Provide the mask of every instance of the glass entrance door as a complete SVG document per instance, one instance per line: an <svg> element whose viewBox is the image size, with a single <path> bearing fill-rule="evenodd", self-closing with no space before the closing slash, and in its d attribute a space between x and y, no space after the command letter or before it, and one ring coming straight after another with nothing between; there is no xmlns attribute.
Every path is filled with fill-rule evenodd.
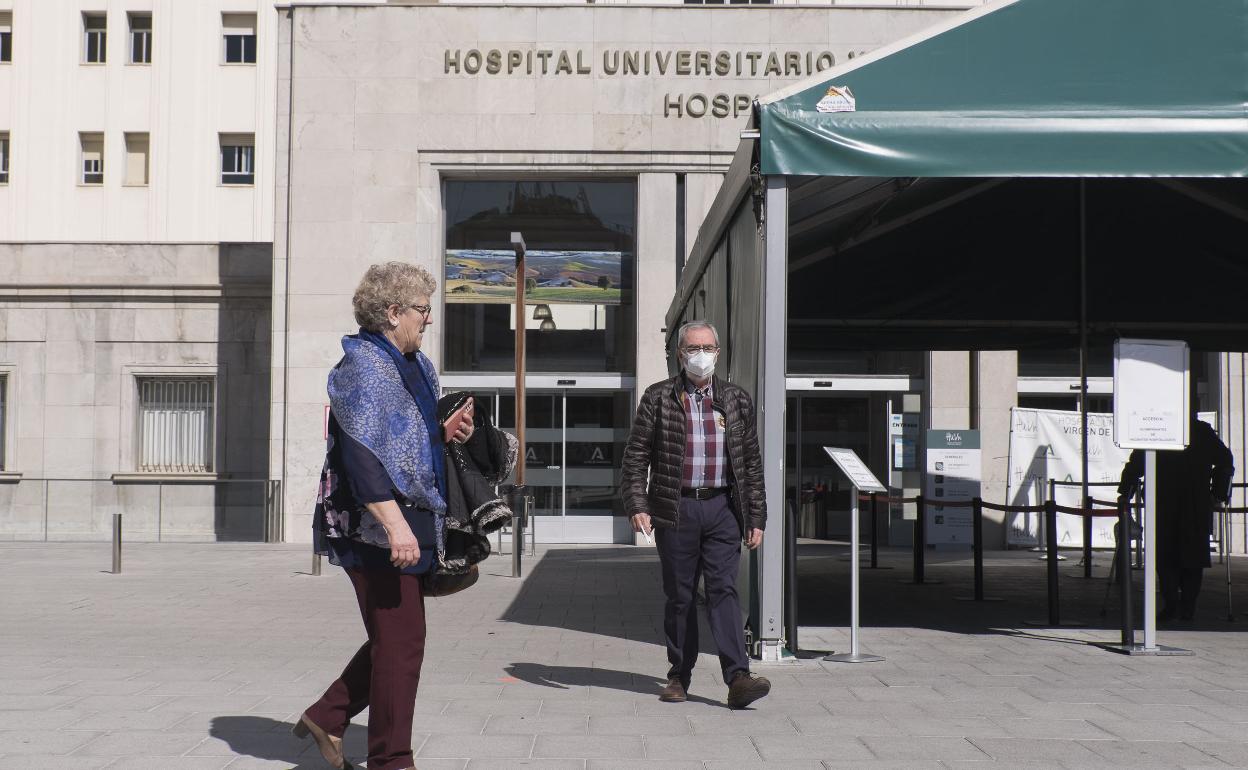
<svg viewBox="0 0 1248 770"><path fill-rule="evenodd" d="M871 412L872 398L867 396L790 395L787 403L786 481L787 497L797 504L797 528L799 537L823 539L846 539L849 535L848 514L852 489L824 450L825 445L851 449L882 478L888 478L875 467Z"/></svg>
<svg viewBox="0 0 1248 770"><path fill-rule="evenodd" d="M615 525L613 517L624 517L623 505L619 497L620 466L631 420L631 393L627 391L597 391L573 389L534 391L526 392L526 482L534 498L534 514L541 517L559 517L561 524L550 520L536 523L539 542L612 542ZM496 425L514 434L515 415L514 395L506 391L478 395L478 399L497 415Z"/></svg>

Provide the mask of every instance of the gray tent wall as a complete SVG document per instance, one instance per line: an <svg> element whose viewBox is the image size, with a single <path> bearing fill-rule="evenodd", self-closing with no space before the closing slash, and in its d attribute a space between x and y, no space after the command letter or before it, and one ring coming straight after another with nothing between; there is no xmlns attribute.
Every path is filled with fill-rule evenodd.
<svg viewBox="0 0 1248 770"><path fill-rule="evenodd" d="M783 618L784 470L784 444L787 229L787 188L783 177L767 180L752 176L754 141L743 139L712 207L701 226L666 319L668 351L675 352L679 325L696 319L713 321L721 333L721 368L728 380L749 390L756 402L759 441L762 449L769 516L763 547L747 561L748 578L740 581L758 653L764 660L779 660L782 641ZM760 228L758 212L762 210L776 216ZM669 359L675 372L675 355Z"/></svg>

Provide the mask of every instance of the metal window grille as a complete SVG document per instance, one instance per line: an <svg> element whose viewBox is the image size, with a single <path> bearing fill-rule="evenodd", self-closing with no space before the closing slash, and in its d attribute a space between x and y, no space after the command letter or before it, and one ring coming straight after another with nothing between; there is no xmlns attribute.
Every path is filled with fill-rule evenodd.
<svg viewBox="0 0 1248 770"><path fill-rule="evenodd" d="M102 15L90 15L84 17L84 62L89 63L101 64L106 62L106 17Z"/></svg>
<svg viewBox="0 0 1248 770"><path fill-rule="evenodd" d="M254 184L254 146L246 145L228 145L222 144L221 149L222 169L221 184L238 184L247 185Z"/></svg>
<svg viewBox="0 0 1248 770"><path fill-rule="evenodd" d="M130 53L131 63L140 64L150 64L152 53L152 20L150 16L138 15L131 15L130 20L131 48Z"/></svg>
<svg viewBox="0 0 1248 770"><path fill-rule="evenodd" d="M213 470L214 422L214 382L212 378L153 378L139 378L139 449L138 468L140 472L173 473L209 472Z"/></svg>

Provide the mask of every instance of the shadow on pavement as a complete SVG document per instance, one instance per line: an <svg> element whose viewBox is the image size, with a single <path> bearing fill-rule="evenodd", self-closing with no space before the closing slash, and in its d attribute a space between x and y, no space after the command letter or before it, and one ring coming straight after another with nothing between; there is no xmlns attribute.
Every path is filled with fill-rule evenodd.
<svg viewBox="0 0 1248 770"><path fill-rule="evenodd" d="M293 724L259 716L232 715L215 717L211 723L209 732L212 737L225 742L234 753L264 760L289 763L290 767L282 770L323 770L327 766L311 740L297 738L291 732ZM343 744L348 756L363 755L364 751L362 744L353 745L352 737L349 733Z"/></svg>
<svg viewBox="0 0 1248 770"><path fill-rule="evenodd" d="M573 686L589 686L647 695L657 696L666 683L666 679L659 679L652 676L610 669L569 666L553 666L531 663L513 663L505 668L507 673L529 684L560 689L568 689ZM688 700L714 706L727 707L724 702L706 698L690 693Z"/></svg>

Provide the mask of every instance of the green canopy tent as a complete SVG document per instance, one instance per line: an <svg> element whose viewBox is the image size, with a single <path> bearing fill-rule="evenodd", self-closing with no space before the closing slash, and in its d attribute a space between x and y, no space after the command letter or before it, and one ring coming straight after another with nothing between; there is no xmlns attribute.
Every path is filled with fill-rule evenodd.
<svg viewBox="0 0 1248 770"><path fill-rule="evenodd" d="M1088 349L1121 335L1182 338L1206 350L1243 350L1248 324L1239 296L1248 281L1248 188L1248 3L1243 0L1002 0L760 99L716 202L701 229L667 319L669 330L715 304L704 297L720 262L729 256L737 312L760 322L743 323L726 309L730 347L759 351L749 367L733 357L733 374L754 388L761 404L770 508L782 510L785 377L789 354L799 349L969 349L1080 348L1085 368ZM766 643L780 635L781 537L762 554L759 637ZM749 248L724 247L744 216L754 218L761 236ZM819 111L832 86L853 93L854 111Z"/></svg>

